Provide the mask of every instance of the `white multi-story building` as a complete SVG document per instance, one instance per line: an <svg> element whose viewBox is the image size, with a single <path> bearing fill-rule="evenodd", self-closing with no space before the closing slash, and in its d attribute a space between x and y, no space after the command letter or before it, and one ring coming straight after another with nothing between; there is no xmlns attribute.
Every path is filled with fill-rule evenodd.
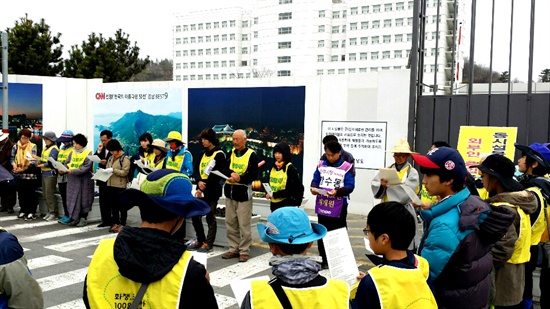
<svg viewBox="0 0 550 309"><path fill-rule="evenodd" d="M250 8L232 8L193 12L183 15L176 15L173 31L174 41L174 81L265 77L270 76L305 76L364 73L407 68L412 43L413 1L395 0L256 0ZM433 85L436 68L436 53L438 73L436 79L438 90L449 89L453 64L453 36L455 43L455 72L460 78L463 59L466 18L469 11L470 0L427 0L424 68L424 84ZM458 29L454 37L452 28L455 11L454 3L458 4L456 9ZM438 49L436 47L438 2L440 3Z"/></svg>

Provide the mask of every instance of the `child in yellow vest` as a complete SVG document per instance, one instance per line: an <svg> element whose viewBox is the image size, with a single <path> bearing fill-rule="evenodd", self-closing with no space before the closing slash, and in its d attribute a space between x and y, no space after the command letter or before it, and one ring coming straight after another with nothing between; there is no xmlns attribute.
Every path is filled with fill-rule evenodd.
<svg viewBox="0 0 550 309"><path fill-rule="evenodd" d="M432 292L427 282L429 275L429 266L427 260L414 254L406 249L415 235L416 220L403 205L396 202L387 202L376 205L370 212L367 218L367 226L363 231L368 238L371 249L377 255L367 255L376 266L370 269L367 274L361 272L357 279L362 280L359 284L352 308L438 308Z"/></svg>

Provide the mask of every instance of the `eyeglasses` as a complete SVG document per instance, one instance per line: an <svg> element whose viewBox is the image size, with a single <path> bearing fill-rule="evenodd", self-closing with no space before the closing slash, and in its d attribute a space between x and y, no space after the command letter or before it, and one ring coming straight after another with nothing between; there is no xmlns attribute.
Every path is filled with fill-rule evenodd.
<svg viewBox="0 0 550 309"><path fill-rule="evenodd" d="M369 236L370 230L366 228L365 229L364 227L363 232L365 236Z"/></svg>

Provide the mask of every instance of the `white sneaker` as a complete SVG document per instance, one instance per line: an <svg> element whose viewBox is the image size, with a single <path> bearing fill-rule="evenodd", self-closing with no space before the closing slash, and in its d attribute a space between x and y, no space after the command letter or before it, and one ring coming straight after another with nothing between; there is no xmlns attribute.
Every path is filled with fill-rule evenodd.
<svg viewBox="0 0 550 309"><path fill-rule="evenodd" d="M57 221L59 219L58 215L54 213L50 213L47 218L44 219L47 221Z"/></svg>
<svg viewBox="0 0 550 309"><path fill-rule="evenodd" d="M17 217L19 219L25 218L26 216L26 214L21 212Z"/></svg>
<svg viewBox="0 0 550 309"><path fill-rule="evenodd" d="M51 215L49 212L48 214L43 217L43 220L48 221L50 219Z"/></svg>
<svg viewBox="0 0 550 309"><path fill-rule="evenodd" d="M37 218L36 217L34 214L30 213L25 217L25 221L29 220L33 220Z"/></svg>

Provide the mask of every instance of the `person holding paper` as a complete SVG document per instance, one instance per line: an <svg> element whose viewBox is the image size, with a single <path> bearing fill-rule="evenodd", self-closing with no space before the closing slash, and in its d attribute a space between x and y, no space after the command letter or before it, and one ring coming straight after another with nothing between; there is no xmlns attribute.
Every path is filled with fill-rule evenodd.
<svg viewBox="0 0 550 309"><path fill-rule="evenodd" d="M368 238L370 247L375 255L366 255L376 265L366 273L361 272L357 279L360 279L355 298L352 303L354 309L391 308L438 308L434 296L427 282L429 274L429 265L427 260L413 253L407 249L415 235L416 225L416 218L411 215L402 204L395 202L387 202L376 205L369 213L367 219L367 226L363 231Z"/></svg>
<svg viewBox="0 0 550 309"><path fill-rule="evenodd" d="M381 199L382 202L394 201L404 205L415 218L416 216L416 212L411 202L411 196L406 191L408 186L416 195L420 189L420 180L418 172L408 161L412 153L408 142L404 139L400 139L396 144L392 150L388 150L387 152L393 153L395 163L389 166L389 169L395 169L399 180L399 184L394 184L388 183L388 179L381 177L380 172L375 176L371 183L372 191L376 199ZM414 250L419 244L420 233L417 228L416 235L409 247L410 250Z"/></svg>
<svg viewBox="0 0 550 309"><path fill-rule="evenodd" d="M323 225L330 231L347 226L347 218L348 198L355 188L355 179L351 172L352 165L348 162L344 161L341 155L342 147L337 141L330 141L325 146L326 159L319 162L311 183L311 193L316 196L316 202L315 211L318 217L319 223ZM319 251L322 258L322 267L327 270L328 266L326 254L322 238L318 242ZM318 189L322 189L326 191L326 195L320 195Z"/></svg>
<svg viewBox="0 0 550 309"><path fill-rule="evenodd" d="M43 219L47 221L56 221L59 219L57 202L55 196L57 181L57 174L51 163L47 160L50 158L56 161L59 153L59 149L55 142L57 138L55 133L51 131L47 131L42 136L46 147L43 149L41 157L35 156L33 157L39 162L37 167L41 168L42 176L42 191L43 197L48 209L48 214Z"/></svg>
<svg viewBox="0 0 550 309"><path fill-rule="evenodd" d="M351 172L354 178L355 176L355 160L352 154L344 149L342 149L341 154L343 160L352 164ZM322 140L323 146L327 144L328 142L333 141L339 142L337 137L336 136L331 134L332 135L326 135ZM326 160L326 155L324 152L319 160Z"/></svg>
<svg viewBox="0 0 550 309"><path fill-rule="evenodd" d="M136 169L140 173L145 174L149 173L144 173L138 165L133 162L137 161L141 161L141 163L147 166L152 165L155 155L155 154L151 145L153 143L153 139L151 133L146 132L141 134L139 138L140 147L138 149L137 154L131 157L131 168L129 174L134 177Z"/></svg>
<svg viewBox="0 0 550 309"><path fill-rule="evenodd" d="M16 178L18 198L19 200L20 212L18 216L19 219L31 220L36 219L36 212L38 204L38 198L36 192L38 186L37 181L37 175L35 171L36 167L36 160L33 160L33 156L37 156L37 146L30 141L32 133L29 129L22 129L18 134L19 141L12 147L11 157L12 171L13 174Z"/></svg>
<svg viewBox="0 0 550 309"><path fill-rule="evenodd" d="M274 164L270 172L270 178L269 187L271 188L272 194L266 194L267 199L271 200L270 205L271 212L272 212L281 207L288 206L300 206L302 201L304 189L300 179L300 176L298 171L291 162L291 158L290 147L285 143L278 143L273 149Z"/></svg>
<svg viewBox="0 0 550 309"><path fill-rule="evenodd" d="M440 147L429 151L426 156L413 154L414 161L420 166L420 170L424 175L423 182L429 195L439 196L441 200L430 208L421 211L420 215L424 221L424 231L418 253L430 263L429 283L433 286L437 303L441 308L487 308L491 281L491 272L493 268L493 256L491 252L494 244L505 235L514 218L514 213L504 207L491 207L477 196L473 196L465 185L467 170L464 160L457 150L446 147Z"/></svg>
<svg viewBox="0 0 550 309"><path fill-rule="evenodd" d="M202 220L202 216L196 216L191 219L196 233L197 239L194 243L189 246L187 250L196 250L199 252L208 252L212 251L214 242L216 237L217 225L215 214L219 199L222 194L222 187L223 179L220 177L211 173L214 170L222 170L227 169L227 161L225 153L219 148L219 141L214 131L210 128L204 130L199 134L205 151L195 161L194 169L195 173L194 178L197 179L197 188L195 196L206 202L210 207L210 211L206 216L206 220L208 227L207 235L205 236Z"/></svg>
<svg viewBox="0 0 550 309"><path fill-rule="evenodd" d="M8 182L7 182L0 192L0 212L6 212L9 214L13 214L14 212L13 206L15 206L17 197L16 190L15 182L13 179ZM0 131L0 165L7 171L12 171L11 156L11 152L13 148L14 144L9 138L9 134L4 132Z"/></svg>
<svg viewBox="0 0 550 309"><path fill-rule="evenodd" d="M73 150L69 155L65 164L68 168L68 172L58 171L62 174L68 174L67 187L67 203L68 213L71 220L66 225L80 227L87 225L87 218L88 214L91 210L94 199L94 182L91 177L92 177L93 162L88 158L92 151L86 148L88 141L86 137L82 134L76 134L73 138Z"/></svg>
<svg viewBox="0 0 550 309"><path fill-rule="evenodd" d="M193 175L193 159L191 153L188 151L183 142L181 133L175 131L171 131L165 140L169 145L170 148L166 157L166 168L178 171L190 177Z"/></svg>
<svg viewBox="0 0 550 309"><path fill-rule="evenodd" d="M96 180L97 182L99 193L99 202L101 218L101 222L96 227L111 227L112 224L111 219L111 211L109 207L109 203L107 195L107 185L105 181ZM98 165L98 168L106 169L107 161L111 155L106 146L108 142L112 139L113 133L109 130L104 130L100 132L100 142L94 155L97 155L101 160Z"/></svg>
<svg viewBox="0 0 550 309"><path fill-rule="evenodd" d="M135 206L139 207L142 222L140 227L125 227L115 239L104 239L98 246L90 263L84 284L83 299L85 306L92 309L117 308L122 304L126 308L134 308L129 305L134 302L135 308L151 308L218 308L213 289L209 282L209 274L203 265L193 259L191 254L180 238L173 236L178 230L184 228L184 218L203 215L210 211L209 205L192 196L192 183L186 175L173 170L161 169L150 174L141 186L141 190L129 189L121 193L121 207L127 210ZM118 299L120 293L128 295L128 299ZM141 299L139 291L143 291Z"/></svg>
<svg viewBox="0 0 550 309"><path fill-rule="evenodd" d="M269 263L272 267L272 272L275 277L271 280L255 280L251 282L251 289L246 295L241 305L241 309L258 308L275 308L286 307L282 304L288 303L292 308L343 308L349 308L349 286L345 281L337 279L329 279L319 274L321 268L316 257L307 255L307 250L311 248L314 241L322 238L327 234L327 230L323 225L316 223L311 223L305 211L295 207L282 207L270 214L266 224L258 223L258 231L261 239L268 243L270 251L273 255Z"/></svg>
<svg viewBox="0 0 550 309"><path fill-rule="evenodd" d="M229 250L221 256L224 259L239 258L239 262L248 262L250 251L250 246L252 243L251 224L252 208L252 189L251 185L258 175L258 158L255 151L246 147L247 136L244 130L240 129L233 132L232 139L234 149L231 153L228 159L228 169L221 172L228 177L224 187L224 194L226 198L226 220L227 236L229 244Z"/></svg>
<svg viewBox="0 0 550 309"><path fill-rule="evenodd" d="M64 164L67 160L69 155L73 150L73 145L72 141L74 134L71 130L64 130L60 136L56 141L57 143L61 143L57 159L58 163ZM57 181L59 190L62 200L64 212L64 216L57 221L61 224L66 224L70 222L69 212L67 208L67 174L59 173Z"/></svg>
<svg viewBox="0 0 550 309"><path fill-rule="evenodd" d="M112 172L112 174L107 181L107 197L111 211L111 221L112 225L109 230L109 232L118 233L126 225L127 215L127 211L120 207L119 194L127 188L128 180L128 176L131 164L129 157L125 155L122 147L119 141L114 138L107 143L107 149L111 155L108 160L106 167L106 171Z"/></svg>

